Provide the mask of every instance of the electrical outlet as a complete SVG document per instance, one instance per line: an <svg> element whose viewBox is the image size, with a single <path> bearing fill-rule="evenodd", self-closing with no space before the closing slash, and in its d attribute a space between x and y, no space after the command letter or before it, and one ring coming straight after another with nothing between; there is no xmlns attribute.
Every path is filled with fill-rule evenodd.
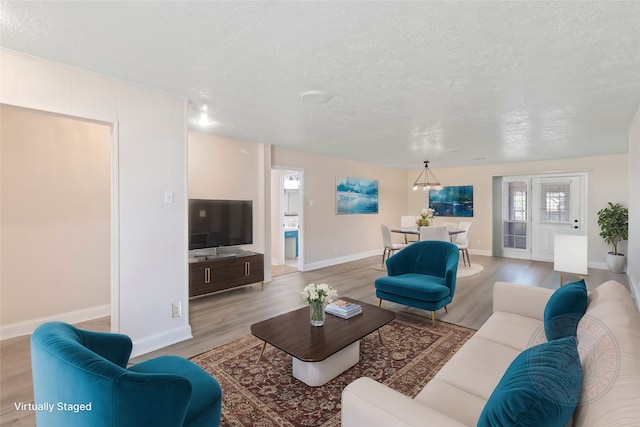
<svg viewBox="0 0 640 427"><path fill-rule="evenodd" d="M181 302L174 302L176 303L172 303L172 318L182 317L181 316Z"/></svg>

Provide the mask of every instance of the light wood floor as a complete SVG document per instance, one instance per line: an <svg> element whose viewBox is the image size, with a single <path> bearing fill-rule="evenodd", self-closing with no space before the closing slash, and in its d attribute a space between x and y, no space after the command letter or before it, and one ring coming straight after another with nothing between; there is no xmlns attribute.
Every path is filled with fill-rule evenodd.
<svg viewBox="0 0 640 427"><path fill-rule="evenodd" d="M373 284L374 279L387 274L379 269L380 257L372 257L365 259L307 272L296 272L276 277L261 290L261 285L249 286L190 301L190 322L194 338L131 360L135 363L164 354L169 354L190 357L249 334L251 324L305 305L300 293L305 285L312 282L331 284L340 294L377 305ZM507 281L556 289L559 285L559 273L553 271L551 263L547 263L480 256L471 257L472 262L484 266L484 271L478 275L458 280L456 293L447 313L440 309L435 316L442 320L475 329L479 328L492 313L492 284L497 281ZM0 383L1 403L0 426L35 426L35 418L33 414L15 411L14 402L33 402L29 344L29 336L0 341ZM629 288L627 277L623 274L614 274L604 270L590 269L586 281L590 289L609 279L617 280ZM79 324L81 328L99 331L109 331L111 321L106 317ZM383 307L396 311L412 312L430 318L430 313L383 301ZM577 279L571 275L564 275L564 283Z"/></svg>
<svg viewBox="0 0 640 427"><path fill-rule="evenodd" d="M288 265L277 265L279 266L272 265L271 267L271 271L272 277L275 277L296 272L299 270L295 267Z"/></svg>

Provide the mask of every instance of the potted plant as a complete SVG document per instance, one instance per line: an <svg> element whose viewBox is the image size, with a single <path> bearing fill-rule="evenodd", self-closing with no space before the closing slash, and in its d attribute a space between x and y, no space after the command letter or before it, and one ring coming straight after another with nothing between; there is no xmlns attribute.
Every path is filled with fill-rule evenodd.
<svg viewBox="0 0 640 427"><path fill-rule="evenodd" d="M607 266L610 271L616 273L620 273L624 272L625 257L624 254L618 252L618 244L623 240L628 240L628 209L618 203L614 204L608 201L608 207L597 211L598 218L597 222L601 230L600 235L608 245L612 245L613 251L607 253Z"/></svg>

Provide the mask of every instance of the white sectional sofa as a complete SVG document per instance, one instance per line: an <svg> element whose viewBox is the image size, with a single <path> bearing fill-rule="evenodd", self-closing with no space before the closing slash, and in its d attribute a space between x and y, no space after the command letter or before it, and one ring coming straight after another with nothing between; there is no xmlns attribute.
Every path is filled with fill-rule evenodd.
<svg viewBox="0 0 640 427"><path fill-rule="evenodd" d="M545 306L553 291L545 288L499 282L494 284L493 314L469 341L459 350L413 400L369 378L360 378L347 386L342 393L342 427L379 426L383 427L420 426L476 426L481 413L492 392L515 357L525 349L546 341L543 325L543 315ZM640 316L626 288L616 281L607 281L590 293L586 312L578 325L577 337L583 381L580 399L569 425L577 427L625 427L640 426Z"/></svg>

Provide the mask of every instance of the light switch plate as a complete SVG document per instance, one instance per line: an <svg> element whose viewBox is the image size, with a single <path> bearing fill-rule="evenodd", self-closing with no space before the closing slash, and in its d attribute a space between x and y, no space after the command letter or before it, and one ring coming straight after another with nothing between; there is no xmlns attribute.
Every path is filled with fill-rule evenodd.
<svg viewBox="0 0 640 427"><path fill-rule="evenodd" d="M174 193L171 191L165 191L164 198L165 205L166 204L173 204L174 200Z"/></svg>

